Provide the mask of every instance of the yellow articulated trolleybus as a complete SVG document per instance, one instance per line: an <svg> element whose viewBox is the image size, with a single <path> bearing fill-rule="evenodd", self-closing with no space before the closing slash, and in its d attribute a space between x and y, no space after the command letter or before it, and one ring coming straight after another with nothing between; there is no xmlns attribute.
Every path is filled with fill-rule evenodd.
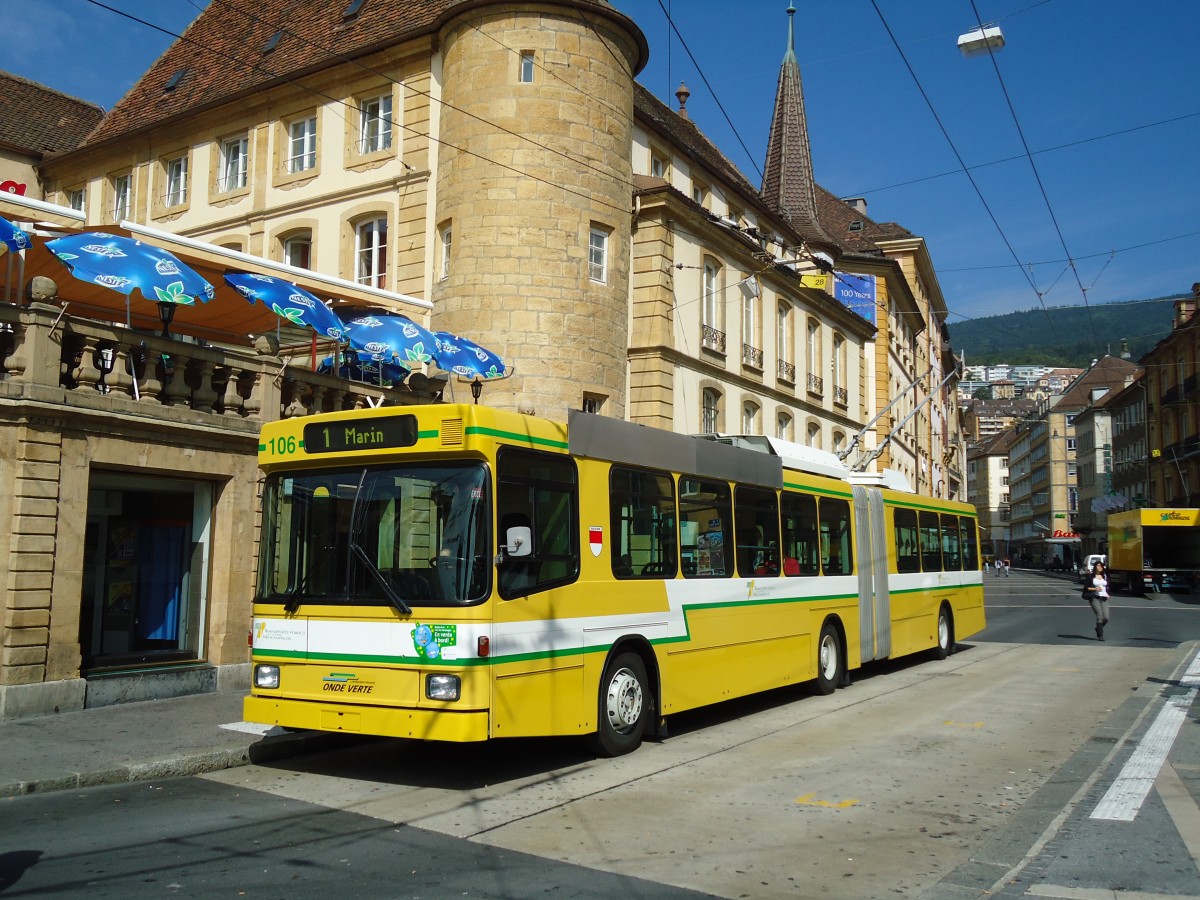
<svg viewBox="0 0 1200 900"><path fill-rule="evenodd" d="M283 420L264 426L259 451L264 483L259 584L253 607L253 686L244 704L246 720L279 726L456 742L523 736L588 735L604 756L630 752L647 736L665 736L667 715L772 688L808 682L828 694L865 662L925 652L941 657L985 625L978 531L972 506L884 488L874 476L850 476L834 455L762 437L706 440L578 412L565 425L476 405L440 404L350 411Z"/></svg>

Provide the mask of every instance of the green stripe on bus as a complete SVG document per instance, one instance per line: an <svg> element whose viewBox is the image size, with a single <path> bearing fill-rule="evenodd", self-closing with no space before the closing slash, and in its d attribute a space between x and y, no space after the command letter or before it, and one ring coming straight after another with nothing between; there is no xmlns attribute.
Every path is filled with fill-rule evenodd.
<svg viewBox="0 0 1200 900"><path fill-rule="evenodd" d="M471 426L466 429L466 433L470 435L479 435L499 438L525 444L545 446L563 450L568 449L568 442L559 440L539 437L530 435L477 426Z"/></svg>
<svg viewBox="0 0 1200 900"><path fill-rule="evenodd" d="M970 515L970 513L954 508L945 503L938 505L933 502L925 503L919 503L914 501L892 500L885 500L885 506L889 506L903 508L910 508L919 510L943 512L956 515Z"/></svg>
<svg viewBox="0 0 1200 900"><path fill-rule="evenodd" d="M792 482L784 481L783 486L785 488L813 494L817 494L849 499L853 497L850 491L804 485Z"/></svg>

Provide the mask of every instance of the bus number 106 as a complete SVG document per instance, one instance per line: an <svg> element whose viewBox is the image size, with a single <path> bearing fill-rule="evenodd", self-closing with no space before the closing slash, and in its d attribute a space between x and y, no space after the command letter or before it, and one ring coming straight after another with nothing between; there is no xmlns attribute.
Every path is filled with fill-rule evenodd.
<svg viewBox="0 0 1200 900"><path fill-rule="evenodd" d="M297 441L295 436L284 436L276 438L271 438L268 442L270 453L275 455L292 454L296 452L297 448Z"/></svg>

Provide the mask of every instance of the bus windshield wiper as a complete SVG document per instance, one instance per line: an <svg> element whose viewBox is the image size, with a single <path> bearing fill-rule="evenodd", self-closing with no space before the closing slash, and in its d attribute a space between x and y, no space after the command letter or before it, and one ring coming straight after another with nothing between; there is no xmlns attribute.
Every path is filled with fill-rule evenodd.
<svg viewBox="0 0 1200 900"><path fill-rule="evenodd" d="M301 596L307 587L311 573L311 570L305 572L298 583L287 593L283 607L286 612L293 613L301 606Z"/></svg>
<svg viewBox="0 0 1200 900"><path fill-rule="evenodd" d="M393 606L403 614L411 614L412 610L394 590L380 571L357 542L353 542L350 548L355 557L366 566Z"/></svg>

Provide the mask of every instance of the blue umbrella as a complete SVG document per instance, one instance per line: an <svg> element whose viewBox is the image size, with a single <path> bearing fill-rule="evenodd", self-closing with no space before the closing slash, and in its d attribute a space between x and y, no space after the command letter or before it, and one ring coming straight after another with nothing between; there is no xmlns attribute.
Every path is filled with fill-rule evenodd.
<svg viewBox="0 0 1200 900"><path fill-rule="evenodd" d="M339 341L346 340L349 329L321 300L306 290L282 279L267 275L241 272L224 274L224 281L253 303L257 300L269 307L282 319L294 324L310 328L319 335Z"/></svg>
<svg viewBox="0 0 1200 900"><path fill-rule="evenodd" d="M379 310L364 311L350 309L336 313L350 328L348 338L351 346L377 362L391 362L395 360L408 367L435 361L434 354L437 348L437 340L431 332L403 315Z"/></svg>
<svg viewBox="0 0 1200 900"><path fill-rule="evenodd" d="M15 252L29 248L32 242L28 234L6 219L0 216L0 243L10 251Z"/></svg>
<svg viewBox="0 0 1200 900"><path fill-rule="evenodd" d="M463 337L447 332L438 331L435 336L437 340L437 348L435 360L438 367L455 374L467 380L476 381L503 378L508 374L504 362L497 354Z"/></svg>
<svg viewBox="0 0 1200 900"><path fill-rule="evenodd" d="M129 322L129 297L136 288L145 299L159 303L164 323L164 335L175 305L193 305L197 301L207 303L215 294L213 286L168 250L118 235L99 233L80 233L47 241L45 246L79 280L104 286L126 296L127 326Z"/></svg>

